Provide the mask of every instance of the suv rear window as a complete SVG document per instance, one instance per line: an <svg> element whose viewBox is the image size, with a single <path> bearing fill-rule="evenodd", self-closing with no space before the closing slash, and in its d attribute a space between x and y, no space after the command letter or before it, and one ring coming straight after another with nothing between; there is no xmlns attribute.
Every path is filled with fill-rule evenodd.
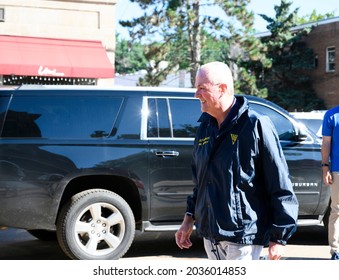
<svg viewBox="0 0 339 280"><path fill-rule="evenodd" d="M2 137L30 137L39 138L88 139L106 137L110 135L115 120L119 111L123 99L119 98L103 96L80 96L71 96L67 97L63 96L21 96L13 99L7 114L2 134Z"/></svg>

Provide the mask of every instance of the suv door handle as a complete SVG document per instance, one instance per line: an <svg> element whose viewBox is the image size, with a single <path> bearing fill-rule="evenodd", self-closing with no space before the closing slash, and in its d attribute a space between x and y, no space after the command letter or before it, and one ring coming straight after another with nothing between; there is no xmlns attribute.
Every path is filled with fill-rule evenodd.
<svg viewBox="0 0 339 280"><path fill-rule="evenodd" d="M179 156L179 152L177 151L156 151L155 154L158 157L166 158L171 157L175 157Z"/></svg>

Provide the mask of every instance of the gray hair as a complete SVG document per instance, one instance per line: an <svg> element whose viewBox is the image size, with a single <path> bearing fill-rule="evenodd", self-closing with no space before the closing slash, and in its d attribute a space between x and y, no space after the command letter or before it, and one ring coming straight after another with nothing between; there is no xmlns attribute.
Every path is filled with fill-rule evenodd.
<svg viewBox="0 0 339 280"><path fill-rule="evenodd" d="M203 65L198 69L197 75L204 75L208 80L211 84L218 84L223 83L227 85L229 91L232 93L234 92L234 86L232 73L230 69L227 64L218 61L214 61Z"/></svg>

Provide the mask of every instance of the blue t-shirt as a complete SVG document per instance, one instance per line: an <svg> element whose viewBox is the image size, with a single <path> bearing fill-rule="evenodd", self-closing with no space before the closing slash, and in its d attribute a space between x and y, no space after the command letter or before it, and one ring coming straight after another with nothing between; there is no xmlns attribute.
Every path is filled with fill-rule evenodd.
<svg viewBox="0 0 339 280"><path fill-rule="evenodd" d="M330 155L331 165L331 171L338 172L339 172L339 106L337 106L327 111L324 116L322 130L322 135L325 136L331 136L331 151Z"/></svg>

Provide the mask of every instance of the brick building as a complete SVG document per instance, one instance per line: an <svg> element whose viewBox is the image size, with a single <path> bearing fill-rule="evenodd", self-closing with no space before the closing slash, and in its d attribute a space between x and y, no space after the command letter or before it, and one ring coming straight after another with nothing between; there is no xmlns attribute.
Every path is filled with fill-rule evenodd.
<svg viewBox="0 0 339 280"><path fill-rule="evenodd" d="M312 79L312 84L317 95L317 96L323 100L327 109L339 105L339 55L335 55L339 48L339 17L334 17L334 18L323 20L316 22L304 24L293 28L296 30L313 26L312 30L307 37L303 38L306 43L307 47L313 49L315 55L314 68L308 72ZM262 32L257 34L258 37L262 37L269 36L270 32Z"/></svg>
<svg viewBox="0 0 339 280"><path fill-rule="evenodd" d="M333 107L339 105L339 55L336 55L339 49L339 17L335 17L330 19L319 21L311 32L305 39L308 47L312 48L316 56L315 67L310 73L313 81L313 86L318 96L324 100L325 104L328 109Z"/></svg>

